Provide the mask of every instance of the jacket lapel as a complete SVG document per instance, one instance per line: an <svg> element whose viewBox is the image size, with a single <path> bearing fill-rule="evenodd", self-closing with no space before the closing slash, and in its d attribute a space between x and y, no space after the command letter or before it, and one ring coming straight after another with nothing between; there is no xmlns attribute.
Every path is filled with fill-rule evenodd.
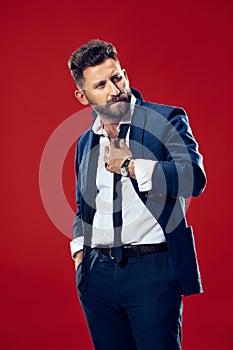
<svg viewBox="0 0 233 350"><path fill-rule="evenodd" d="M130 130L129 141L129 147L136 158L143 158L143 146L144 142L143 141L144 137L144 133L146 121L146 113L145 108L142 107L144 106L138 105L136 103L134 111Z"/></svg>

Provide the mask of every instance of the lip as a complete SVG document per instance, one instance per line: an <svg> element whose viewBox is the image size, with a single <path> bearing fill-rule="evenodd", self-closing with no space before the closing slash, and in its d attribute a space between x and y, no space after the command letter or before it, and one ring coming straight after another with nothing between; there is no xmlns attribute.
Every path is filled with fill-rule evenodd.
<svg viewBox="0 0 233 350"><path fill-rule="evenodd" d="M125 100L119 100L111 102L111 104L124 103L127 101Z"/></svg>
<svg viewBox="0 0 233 350"><path fill-rule="evenodd" d="M109 106L113 106L118 104L124 101L113 101L115 102L111 102L110 101Z"/></svg>

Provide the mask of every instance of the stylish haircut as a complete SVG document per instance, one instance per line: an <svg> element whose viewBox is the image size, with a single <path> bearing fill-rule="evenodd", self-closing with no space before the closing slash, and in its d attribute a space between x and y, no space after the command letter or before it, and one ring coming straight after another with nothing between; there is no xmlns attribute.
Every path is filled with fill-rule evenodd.
<svg viewBox="0 0 233 350"><path fill-rule="evenodd" d="M68 64L70 70L73 78L76 84L80 88L82 88L83 82L83 71L88 67L92 67L98 65L102 63L107 59L111 58L118 62L117 53L116 49L111 43L103 41L96 39L97 40L92 40L82 46L73 53L69 59Z"/></svg>

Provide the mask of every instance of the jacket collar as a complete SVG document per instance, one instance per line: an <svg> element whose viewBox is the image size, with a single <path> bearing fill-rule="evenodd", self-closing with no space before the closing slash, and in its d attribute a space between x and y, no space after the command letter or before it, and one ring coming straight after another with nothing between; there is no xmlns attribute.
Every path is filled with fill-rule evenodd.
<svg viewBox="0 0 233 350"><path fill-rule="evenodd" d="M136 98L136 104L141 105L143 104L143 98L141 93L137 90L133 88L131 88L131 90L133 94Z"/></svg>

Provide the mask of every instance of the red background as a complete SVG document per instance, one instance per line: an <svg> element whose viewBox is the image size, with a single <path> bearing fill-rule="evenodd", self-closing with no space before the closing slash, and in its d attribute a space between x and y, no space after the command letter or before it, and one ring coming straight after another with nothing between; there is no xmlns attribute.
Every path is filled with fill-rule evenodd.
<svg viewBox="0 0 233 350"><path fill-rule="evenodd" d="M2 349L39 350L88 350L92 348L84 318L76 295L73 264L69 251L69 239L58 231L48 218L41 201L39 189L39 166L42 153L49 136L60 123L81 108L73 95L74 85L70 77L66 63L73 50L90 39L97 37L114 42L120 54L120 58L131 80L131 84L142 92L145 99L163 103L183 106L188 113L193 131L204 155L208 181L207 189L200 198L192 200L188 213L189 221L195 229L196 240L205 293L194 297L185 298L183 350L232 349L232 288L231 257L233 240L231 199L232 179L232 160L231 156L232 120L230 113L232 106L232 39L233 3L229 0L176 1L168 0L146 0L142 2L77 1L15 1L1 3L1 143L2 156L1 161L1 305L0 345ZM74 207L73 147L66 159L64 169L64 187L70 202ZM80 120L80 125L89 124L84 120Z"/></svg>

